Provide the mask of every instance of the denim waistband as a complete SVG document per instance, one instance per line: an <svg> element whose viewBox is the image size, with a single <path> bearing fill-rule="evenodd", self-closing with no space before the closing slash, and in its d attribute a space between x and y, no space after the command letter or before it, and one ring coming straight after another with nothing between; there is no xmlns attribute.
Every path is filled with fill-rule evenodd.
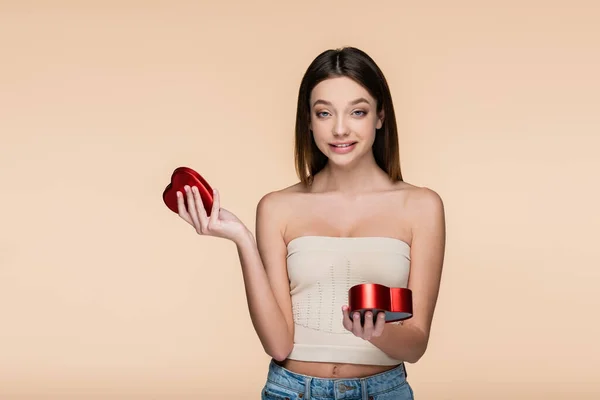
<svg viewBox="0 0 600 400"><path fill-rule="evenodd" d="M362 378L319 378L296 373L289 370L283 367L271 360L269 367L267 381L283 387L287 389L304 395L305 398L310 398L310 396L327 397L338 399L362 398L365 394L374 395L378 393L389 391L406 383L406 371L403 363L387 371Z"/></svg>

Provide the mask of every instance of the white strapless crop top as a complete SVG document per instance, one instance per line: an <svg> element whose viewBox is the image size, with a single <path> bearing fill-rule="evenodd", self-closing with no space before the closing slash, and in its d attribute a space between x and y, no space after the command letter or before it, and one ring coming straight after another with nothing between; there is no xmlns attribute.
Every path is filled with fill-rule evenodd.
<svg viewBox="0 0 600 400"><path fill-rule="evenodd" d="M351 237L301 236L290 241L287 250L287 268L290 281L290 290L295 328L293 349L288 358L297 360L323 362L381 365L395 365L402 362L391 358L371 343L355 336L342 326L342 306L348 303L348 290L354 285L364 283L377 283L392 287L407 287L410 269L410 245L398 239L385 237Z"/></svg>

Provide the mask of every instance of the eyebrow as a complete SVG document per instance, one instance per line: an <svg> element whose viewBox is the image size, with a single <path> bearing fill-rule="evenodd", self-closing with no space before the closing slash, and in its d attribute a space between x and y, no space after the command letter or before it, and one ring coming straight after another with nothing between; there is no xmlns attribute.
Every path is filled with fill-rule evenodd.
<svg viewBox="0 0 600 400"><path fill-rule="evenodd" d="M370 104L368 100L362 97L360 98L358 98L350 102L350 105L355 105L361 103L365 103ZM322 99L318 99L313 103L313 107L317 105L317 104L321 104L330 106L333 104L330 102Z"/></svg>

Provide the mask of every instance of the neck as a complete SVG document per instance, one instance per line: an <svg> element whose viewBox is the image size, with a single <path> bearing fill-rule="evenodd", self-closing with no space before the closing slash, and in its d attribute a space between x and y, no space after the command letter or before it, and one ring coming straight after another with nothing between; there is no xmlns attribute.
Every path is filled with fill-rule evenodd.
<svg viewBox="0 0 600 400"><path fill-rule="evenodd" d="M355 164L346 166L338 166L328 163L322 171L317 175L320 175L313 185L317 191L332 192L340 192L348 194L353 194L372 190L382 186L382 184L389 183L389 179L387 175L376 163L372 155L356 162Z"/></svg>

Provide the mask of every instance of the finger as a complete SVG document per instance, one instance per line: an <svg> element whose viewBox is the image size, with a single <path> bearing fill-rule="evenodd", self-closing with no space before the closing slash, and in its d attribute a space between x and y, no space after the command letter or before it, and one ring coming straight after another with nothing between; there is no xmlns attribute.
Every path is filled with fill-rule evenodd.
<svg viewBox="0 0 600 400"><path fill-rule="evenodd" d="M193 225L193 222L188 212L187 211L185 204L185 200L183 194L179 191L177 191L176 194L177 198L178 212L179 216L187 222Z"/></svg>
<svg viewBox="0 0 600 400"><path fill-rule="evenodd" d="M358 312L354 312L352 318L353 322L352 331L356 336L361 337L362 337L363 329L360 319L360 313Z"/></svg>
<svg viewBox="0 0 600 400"><path fill-rule="evenodd" d="M217 190L213 188L213 202L211 210L210 222L214 223L218 221L219 217L220 203L220 196Z"/></svg>
<svg viewBox="0 0 600 400"><path fill-rule="evenodd" d="M349 315L349 307L345 305L342 307L343 317L343 324L344 328L348 330L348 331L352 331L352 321Z"/></svg>
<svg viewBox="0 0 600 400"><path fill-rule="evenodd" d="M194 199L194 196L190 187L186 185L185 188L187 199L188 208L188 212L193 222L193 224L198 234L202 233L201 229L202 225L200 223L198 216Z"/></svg>
<svg viewBox="0 0 600 400"><path fill-rule="evenodd" d="M377 316L375 325L372 336L374 337L378 337L382 334L385 327L385 312L381 311Z"/></svg>
<svg viewBox="0 0 600 400"><path fill-rule="evenodd" d="M365 313L365 320L363 328L363 337L364 339L369 340L371 337L373 333L374 329L373 314L370 310Z"/></svg>
<svg viewBox="0 0 600 400"><path fill-rule="evenodd" d="M193 196L195 201L194 208L198 217L200 228L202 232L206 233L208 228L208 217L198 189L195 185L192 189Z"/></svg>

